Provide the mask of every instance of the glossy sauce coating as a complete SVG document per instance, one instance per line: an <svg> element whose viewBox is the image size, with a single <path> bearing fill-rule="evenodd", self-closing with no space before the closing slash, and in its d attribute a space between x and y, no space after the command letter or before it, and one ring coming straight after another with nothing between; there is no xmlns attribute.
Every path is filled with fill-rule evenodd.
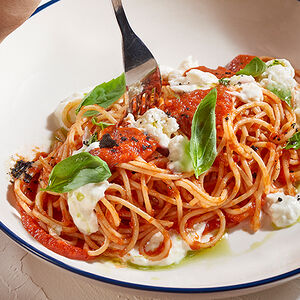
<svg viewBox="0 0 300 300"><path fill-rule="evenodd" d="M50 250L56 253L71 259L84 260L89 260L94 258L89 256L86 250L80 248L66 243L66 242L57 239L49 234L43 229L39 226L35 219L30 216L26 214L22 208L20 208L21 220L24 227L32 236L34 238L44 246Z"/></svg>
<svg viewBox="0 0 300 300"><path fill-rule="evenodd" d="M164 111L172 116L177 119L181 129L186 135L190 137L191 132L191 128L193 116L199 104L204 97L208 94L210 90L196 90L190 93L186 93L177 98L166 99L164 105ZM233 107L233 100L231 95L226 92L226 87L220 84L217 88L217 100L215 112L216 114L216 123L218 131L221 133L220 125L222 124L223 120L232 109Z"/></svg>
<svg viewBox="0 0 300 300"><path fill-rule="evenodd" d="M110 126L101 132L100 143L100 147L90 151L91 154L97 156L106 161L109 167L111 168L120 163L132 161L139 156L145 159L151 155L156 149L159 144L149 136L145 134L139 130L135 128Z"/></svg>

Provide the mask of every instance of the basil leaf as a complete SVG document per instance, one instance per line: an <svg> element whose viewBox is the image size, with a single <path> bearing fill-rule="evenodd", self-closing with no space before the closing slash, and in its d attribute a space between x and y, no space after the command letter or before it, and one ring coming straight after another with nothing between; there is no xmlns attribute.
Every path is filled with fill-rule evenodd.
<svg viewBox="0 0 300 300"><path fill-rule="evenodd" d="M109 126L113 125L115 124L103 122L97 122L95 118L92 118L92 123L95 125L99 126L101 130L102 130L108 127Z"/></svg>
<svg viewBox="0 0 300 300"><path fill-rule="evenodd" d="M291 97L292 97L290 89L288 89L280 85L267 85L269 86L265 87L277 96L282 100L285 101L291 108Z"/></svg>
<svg viewBox="0 0 300 300"><path fill-rule="evenodd" d="M71 191L89 183L96 183L101 182L107 179L111 176L110 170L106 162L96 156L94 156L87 152L82 152L75 155L69 157L63 160L56 165L55 165L50 174L49 179L48 186L43 190L59 193L65 193Z"/></svg>
<svg viewBox="0 0 300 300"><path fill-rule="evenodd" d="M85 117L89 117L94 116L99 114L99 112L94 110L90 110L86 111L83 115Z"/></svg>
<svg viewBox="0 0 300 300"><path fill-rule="evenodd" d="M78 113L83 106L91 105L96 104L104 108L106 108L113 104L116 101L126 92L126 88L125 76L123 72L120 76L108 82L105 82L97 86L89 93L85 96L77 108L75 113Z"/></svg>
<svg viewBox="0 0 300 300"><path fill-rule="evenodd" d="M242 75L240 74L246 75L250 75L254 77L256 77L262 74L266 69L266 65L262 60L257 57L255 57L242 69L235 74L238 75Z"/></svg>
<svg viewBox="0 0 300 300"><path fill-rule="evenodd" d="M190 153L196 178L211 167L217 155L216 146L216 132L215 109L217 97L217 90L214 88L209 92L203 100L199 104L193 117L191 130L190 149Z"/></svg>
<svg viewBox="0 0 300 300"><path fill-rule="evenodd" d="M229 85L230 81L230 79L228 78L222 78L220 79L219 80L219 84L221 84L225 86Z"/></svg>
<svg viewBox="0 0 300 300"><path fill-rule="evenodd" d="M92 144L93 143L98 141L98 133L94 133L89 139L89 140L82 143L87 146L88 146Z"/></svg>
<svg viewBox="0 0 300 300"><path fill-rule="evenodd" d="M298 150L300 147L300 132L295 133L290 139L289 138L287 145L283 148L288 149L294 149Z"/></svg>

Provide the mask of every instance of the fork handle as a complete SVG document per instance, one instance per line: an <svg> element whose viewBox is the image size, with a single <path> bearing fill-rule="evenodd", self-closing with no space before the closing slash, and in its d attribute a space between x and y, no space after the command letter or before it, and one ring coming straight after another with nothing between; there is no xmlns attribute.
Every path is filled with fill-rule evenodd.
<svg viewBox="0 0 300 300"><path fill-rule="evenodd" d="M134 37L135 35L135 34L130 26L124 11L121 0L111 0L114 9L115 15L121 31L122 35L123 36L127 36L127 38L133 35Z"/></svg>

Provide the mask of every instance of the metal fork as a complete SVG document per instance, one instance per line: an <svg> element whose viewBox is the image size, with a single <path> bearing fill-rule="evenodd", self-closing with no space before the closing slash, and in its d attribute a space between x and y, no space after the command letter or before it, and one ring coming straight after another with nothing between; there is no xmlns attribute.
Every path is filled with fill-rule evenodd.
<svg viewBox="0 0 300 300"><path fill-rule="evenodd" d="M123 59L125 71L126 82L129 98L129 102L128 113L132 113L136 116L141 115L150 107L155 105L161 91L161 77L158 65L155 59L149 50L136 34L134 32L130 26L124 11L121 0L112 0L112 3L118 24L120 28L122 36Z"/></svg>

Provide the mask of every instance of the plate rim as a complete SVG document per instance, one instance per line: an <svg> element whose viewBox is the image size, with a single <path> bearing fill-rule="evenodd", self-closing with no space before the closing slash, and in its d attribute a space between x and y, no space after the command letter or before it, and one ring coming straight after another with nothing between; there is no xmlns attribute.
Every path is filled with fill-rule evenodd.
<svg viewBox="0 0 300 300"><path fill-rule="evenodd" d="M248 282L234 285L229 285L217 287L201 288L180 288L170 287L156 286L134 283L118 280L88 272L77 268L63 262L39 250L21 238L7 227L4 223L0 221L0 229L8 236L18 244L24 248L29 252L35 255L44 260L64 269L85 277L87 277L98 281L127 288L149 291L186 294L196 294L203 293L207 294L219 292L226 292L240 290L257 287L269 284L289 278L300 274L300 268L295 269L285 273L255 281Z"/></svg>
<svg viewBox="0 0 300 300"><path fill-rule="evenodd" d="M44 260L50 263L69 271L82 276L106 283L123 287L128 288L149 291L186 294L196 294L203 293L208 294L213 293L235 291L258 287L287 279L291 279L294 276L300 275L300 267L285 273L258 280L239 284L205 288L179 288L171 287L155 286L133 283L119 280L91 273L77 268L63 262L39 250L10 230L4 223L0 221L0 230L27 251ZM50 0L37 8L31 16L30 18L45 9L62 0Z"/></svg>

